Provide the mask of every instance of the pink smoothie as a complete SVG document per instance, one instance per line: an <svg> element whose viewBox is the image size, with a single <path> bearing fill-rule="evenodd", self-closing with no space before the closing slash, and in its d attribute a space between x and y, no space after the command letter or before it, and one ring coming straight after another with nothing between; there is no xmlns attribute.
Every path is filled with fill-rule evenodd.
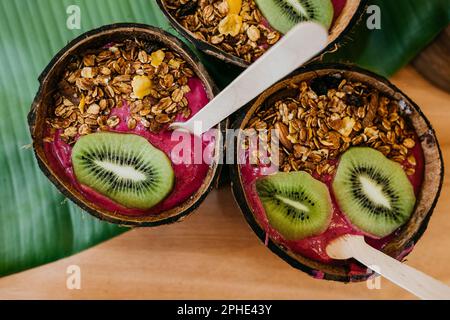
<svg viewBox="0 0 450 320"><path fill-rule="evenodd" d="M377 249L381 249L392 239L396 232L382 239L376 239L371 237L356 229L346 218L340 210L334 197L331 186L333 181L334 176L326 175L321 176L315 175L314 177L323 182L328 186L332 196L333 208L332 219L328 228L325 232L318 236L308 238L297 241L286 241L269 223L265 211L256 191L255 182L258 178L263 177L262 168L254 165L250 164L247 152L241 152L240 157L240 163L246 163L240 166L240 170L243 188L249 205L257 221L266 233L267 237L271 239L275 242L283 245L291 250L304 256L325 263L334 263L339 264L339 262L332 259L327 255L326 250L327 245L334 239L346 234L364 235L368 243ZM409 177L417 196L420 191L423 179L424 164L423 152L417 137L415 147L411 153L415 156L417 162L415 175ZM366 272L355 264L351 266L355 273ZM404 168L410 165L405 161Z"/></svg>
<svg viewBox="0 0 450 320"><path fill-rule="evenodd" d="M111 111L111 115L117 115L121 121L117 127L111 131L116 132L137 134L145 138L155 147L165 152L171 160L175 175L175 185L169 196L155 207L145 211L135 209L125 208L86 186L79 184L74 174L71 161L72 147L64 142L60 137L60 132L55 132L53 142L45 143L44 147L51 166L61 176L67 179L85 196L88 201L95 203L109 211L132 216L137 216L157 214L175 207L184 202L200 188L206 176L213 158L215 141L213 131L205 133L201 139L187 133L181 134L178 141L172 141L172 131L166 128L157 133L151 132L139 123L134 130L128 130L127 120L130 115L129 107L125 104L120 108L116 108ZM186 96L191 113L191 117L207 104L209 100L202 82L196 78L191 78L188 84L191 90ZM172 149L181 142L191 143L190 155L172 155ZM201 150L206 154L202 162L194 162L195 145L201 146ZM180 163L177 156L181 156L185 159L191 159L188 164ZM176 120L181 122L188 120L179 115Z"/></svg>
<svg viewBox="0 0 450 320"><path fill-rule="evenodd" d="M347 2L347 0L332 0L332 1L334 8L334 20L335 20L339 17L343 10Z"/></svg>

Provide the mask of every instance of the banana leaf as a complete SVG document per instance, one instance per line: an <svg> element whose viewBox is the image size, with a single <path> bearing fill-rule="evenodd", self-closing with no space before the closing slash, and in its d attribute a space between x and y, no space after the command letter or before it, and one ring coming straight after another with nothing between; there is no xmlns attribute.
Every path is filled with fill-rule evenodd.
<svg viewBox="0 0 450 320"><path fill-rule="evenodd" d="M0 0L0 59L1 63L0 82L0 172L0 275L6 275L56 260L76 253L121 233L127 230L98 220L83 212L59 193L40 171L34 158L27 126L26 117L38 87L38 76L55 53L61 49L67 42L85 31L105 24L128 21L145 22L168 28L168 24L151 1L143 0L134 1L112 0L83 1L63 0ZM81 10L81 30L69 30L66 25L67 9L70 5L78 5Z"/></svg>
<svg viewBox="0 0 450 320"><path fill-rule="evenodd" d="M369 0L367 6L369 8L374 5L380 8L381 18L380 29L369 30L367 26L367 19L372 15L372 11L364 15L359 23L343 41L342 46L336 53L325 57L325 61L353 63L387 77L392 75L407 64L450 23L450 0Z"/></svg>
<svg viewBox="0 0 450 320"><path fill-rule="evenodd" d="M33 98L38 88L38 76L54 54L70 40L82 33L99 26L119 22L137 22L158 26L175 33L159 10L154 0L0 0L0 206L0 276L11 274L74 254L128 230L92 218L66 199L53 187L39 170L30 147L31 142L26 121L26 117ZM374 0L382 9L382 30L368 32L363 23L352 35L352 39L337 55L330 55L326 59L351 61L388 76L404 65L448 23L449 9L448 0ZM199 53L203 61L220 87L226 86L241 70ZM71 30L66 26L67 10L72 5L79 6L81 14L81 29ZM381 49L386 53L384 57L379 53Z"/></svg>

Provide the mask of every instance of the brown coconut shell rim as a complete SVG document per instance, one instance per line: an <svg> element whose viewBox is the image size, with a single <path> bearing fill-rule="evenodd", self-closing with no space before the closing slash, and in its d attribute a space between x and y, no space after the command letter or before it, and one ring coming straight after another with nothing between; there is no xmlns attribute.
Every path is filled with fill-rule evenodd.
<svg viewBox="0 0 450 320"><path fill-rule="evenodd" d="M316 57L319 57L328 52L335 52L340 45L342 38L346 36L359 21L366 6L367 0L347 0L346 6L340 16L338 17L330 31L329 43L325 49L318 53ZM229 53L223 51L217 47L205 41L197 39L191 32L183 27L170 13L166 8L163 0L156 0L158 5L173 27L200 50L223 61L236 65L243 68L247 68L250 64L244 60Z"/></svg>
<svg viewBox="0 0 450 320"><path fill-rule="evenodd" d="M330 74L343 73L344 78L348 78L347 74L357 75L370 81L369 85L374 85L383 93L391 97L404 101L413 113L408 118L412 121L415 129L419 136L424 152L425 160L424 179L415 210L410 220L399 231L392 241L382 250L391 256L405 258L424 233L437 202L441 192L444 174L444 166L442 153L433 128L431 124L417 105L399 89L385 78L366 70L354 66L330 63L326 64L309 65L300 69L292 75L274 85L261 95L241 112L232 126L234 129L243 128L255 110L260 105L275 92L283 90L288 84L308 75L314 75L310 78ZM364 281L374 274L369 270L366 274L352 274L347 265L338 266L322 263L297 254L269 239L267 246L273 252L292 266L305 272L312 276L330 280L345 282ZM234 197L249 225L264 244L266 240L266 233L258 223L248 203L242 184L239 165L231 165L230 170L230 178L232 182L232 189ZM426 127L419 130L416 126L419 120ZM427 186L430 190L424 191ZM235 148L237 138L234 142Z"/></svg>
<svg viewBox="0 0 450 320"><path fill-rule="evenodd" d="M43 104L54 91L54 85L61 74L55 70L59 67L61 71L70 57L90 48L97 48L108 43L118 39L123 40L129 35L136 38L140 38L152 41L157 41L179 53L188 63L203 83L210 99L214 97L219 91L214 82L203 65L187 45L172 35L161 29L143 24L131 23L116 23L91 30L81 35L70 42L55 55L39 77L40 86L28 115L28 123L33 142L33 148L39 167L60 192L70 199L84 210L99 219L125 226L138 226L142 227L157 226L181 221L194 211L202 202L217 183L222 168L221 161L223 154L224 133L228 122L224 121L217 126L218 132L215 149L215 162L211 165L207 175L200 189L187 200L180 205L157 215L135 216L128 216L106 210L84 199L83 195L66 181L64 177L59 177L49 164L44 152L42 139L47 106ZM92 43L100 39L101 43ZM47 89L47 85L53 87Z"/></svg>

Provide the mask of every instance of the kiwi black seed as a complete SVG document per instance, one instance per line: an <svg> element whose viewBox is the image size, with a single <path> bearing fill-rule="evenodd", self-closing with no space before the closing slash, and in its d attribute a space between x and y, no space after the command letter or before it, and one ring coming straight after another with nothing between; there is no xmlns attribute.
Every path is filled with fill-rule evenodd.
<svg viewBox="0 0 450 320"><path fill-rule="evenodd" d="M315 21L321 24L328 29L329 29L332 23L334 14L334 7L331 0L256 0L256 2L263 15L267 19L271 26L282 33L286 33L298 23L306 21Z"/></svg>
<svg viewBox="0 0 450 320"><path fill-rule="evenodd" d="M128 208L145 210L151 208L160 202L171 192L174 182L174 174L171 163L166 154L154 147L143 137L132 134L127 134L100 132L81 137L74 146L72 152L72 161L74 172L78 182L91 188L119 204Z"/></svg>
<svg viewBox="0 0 450 320"><path fill-rule="evenodd" d="M270 225L280 233L285 239L294 241L320 234L328 228L331 219L332 207L328 189L325 184L315 179L306 172L292 172L288 173L279 173L259 179L256 183L256 190L265 210Z"/></svg>
<svg viewBox="0 0 450 320"><path fill-rule="evenodd" d="M385 237L407 222L413 211L416 201L413 187L401 165L388 159L380 152L374 149L366 147L358 147L350 149L342 155L333 184L333 190L340 208L354 226L363 231L377 238Z"/></svg>

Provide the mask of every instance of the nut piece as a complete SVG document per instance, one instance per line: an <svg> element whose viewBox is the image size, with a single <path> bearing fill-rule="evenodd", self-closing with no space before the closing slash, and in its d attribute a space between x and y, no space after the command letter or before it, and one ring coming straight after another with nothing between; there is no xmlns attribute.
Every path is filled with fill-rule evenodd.
<svg viewBox="0 0 450 320"><path fill-rule="evenodd" d="M260 31L256 26L252 26L247 29L247 35L250 40L255 42L259 40L260 38Z"/></svg>
<svg viewBox="0 0 450 320"><path fill-rule="evenodd" d="M277 122L275 125L275 130L277 130L279 135L280 142L281 142L283 146L289 150L292 150L292 144L290 140L288 139L289 133L288 127L284 124L280 122Z"/></svg>
<svg viewBox="0 0 450 320"><path fill-rule="evenodd" d="M376 92L371 95L370 100L369 106L365 117L363 120L362 125L365 127L372 125L374 119L376 115L378 107L379 107L379 96L378 92Z"/></svg>

